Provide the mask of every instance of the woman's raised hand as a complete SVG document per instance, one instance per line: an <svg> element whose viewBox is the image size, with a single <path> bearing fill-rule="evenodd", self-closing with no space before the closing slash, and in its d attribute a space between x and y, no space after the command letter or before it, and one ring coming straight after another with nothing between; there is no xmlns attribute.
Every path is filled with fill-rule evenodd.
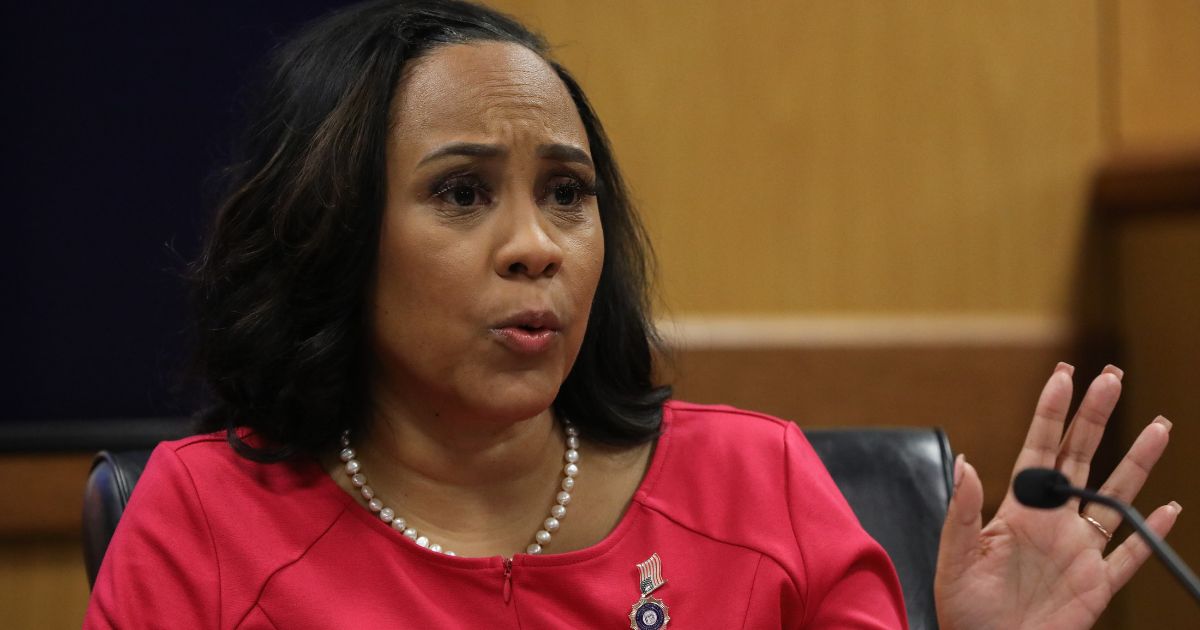
<svg viewBox="0 0 1200 630"><path fill-rule="evenodd" d="M1111 599L1151 554L1149 547L1134 534L1106 554L1110 535L1120 525L1120 514L1100 505L1088 505L1081 514L1077 498L1058 509L1042 510L1019 505L1010 488L995 517L984 527L981 517L983 494L977 471L960 456L954 467L955 490L942 533L935 586L939 622L942 630L1000 628L1050 628L1067 630L1092 627ZM1072 396L1072 367L1060 362L1041 393L1028 435L1017 459L1013 474L1030 467L1057 468L1076 486L1086 485L1091 461L1121 390L1122 371L1110 365L1093 381L1069 426L1063 432ZM1171 423L1160 416L1144 429L1099 492L1131 503L1167 446ZM1147 519L1150 528L1164 536L1173 526L1181 509L1174 501L1153 511Z"/></svg>

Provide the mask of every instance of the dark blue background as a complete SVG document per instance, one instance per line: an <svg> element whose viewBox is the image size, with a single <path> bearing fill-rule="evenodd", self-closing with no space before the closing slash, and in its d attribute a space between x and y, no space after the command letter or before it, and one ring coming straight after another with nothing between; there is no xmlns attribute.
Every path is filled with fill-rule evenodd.
<svg viewBox="0 0 1200 630"><path fill-rule="evenodd" d="M180 386L187 357L183 268L198 250L200 236L217 198L213 172L225 163L240 123L239 97L252 70L285 35L343 2L275 0L256 2L12 3L1 10L0 31L3 120L3 228L0 232L0 331L0 421L161 416L188 413L197 400Z"/></svg>

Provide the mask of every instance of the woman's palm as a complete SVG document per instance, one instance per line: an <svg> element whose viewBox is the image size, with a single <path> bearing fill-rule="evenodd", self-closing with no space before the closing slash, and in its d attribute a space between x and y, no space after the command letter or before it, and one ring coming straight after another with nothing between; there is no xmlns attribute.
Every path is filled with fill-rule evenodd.
<svg viewBox="0 0 1200 630"><path fill-rule="evenodd" d="M1121 521L1116 513L1100 506L1088 506L1084 512L1101 524L1099 528L1081 516L1077 500L1057 509L1039 510L1020 505L1009 491L992 522L981 526L982 489L977 473L960 458L955 467L956 490L943 531L936 584L939 623L944 630L963 628L1050 628L1066 630L1091 627L1114 595L1151 553L1141 539L1130 537L1105 557L1107 539L1100 527L1113 532ZM1120 371L1109 367L1093 383L1064 437L1063 429L1071 396L1071 366L1060 365L1045 387L1014 473L1029 467L1059 468L1073 485L1085 484L1092 456L1120 392ZM1167 445L1170 423L1160 417L1144 430L1101 491L1131 502ZM1162 536L1172 527L1179 506L1161 506L1147 521Z"/></svg>

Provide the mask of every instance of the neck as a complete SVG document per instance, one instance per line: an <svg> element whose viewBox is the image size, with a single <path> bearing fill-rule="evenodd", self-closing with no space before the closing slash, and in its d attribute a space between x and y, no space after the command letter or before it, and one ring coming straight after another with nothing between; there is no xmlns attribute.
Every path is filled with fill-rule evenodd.
<svg viewBox="0 0 1200 630"><path fill-rule="evenodd" d="M417 406L379 395L366 433L351 439L375 492L416 528L461 555L508 555L525 549L551 504L561 478L564 437L549 408L528 418L506 419L488 418Z"/></svg>

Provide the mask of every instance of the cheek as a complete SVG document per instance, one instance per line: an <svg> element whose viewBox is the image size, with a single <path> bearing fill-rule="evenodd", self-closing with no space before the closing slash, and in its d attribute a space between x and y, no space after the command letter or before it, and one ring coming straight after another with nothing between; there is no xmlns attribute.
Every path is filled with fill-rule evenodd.
<svg viewBox="0 0 1200 630"><path fill-rule="evenodd" d="M395 225L385 228L381 242L371 306L372 326L377 354L389 356L407 363L431 365L430 359L443 356L456 345L455 333L462 330L454 324L471 313L478 274L472 271L476 262L464 248L461 242L414 229L410 226Z"/></svg>
<svg viewBox="0 0 1200 630"><path fill-rule="evenodd" d="M428 308L455 310L470 304L455 304L456 293L468 292L468 285L479 282L481 265L485 266L486 243L481 243L479 236L439 225L423 208L401 207L392 209L382 229L377 266L377 293L392 303L415 309Z"/></svg>
<svg viewBox="0 0 1200 630"><path fill-rule="evenodd" d="M596 290L602 270L605 253L603 234L598 219L587 232L576 237L570 245L570 250L576 260L575 265L578 270L579 281L577 290L587 294L589 301Z"/></svg>
<svg viewBox="0 0 1200 630"><path fill-rule="evenodd" d="M570 259L566 261L566 269L575 269L566 276L566 290L570 295L570 299L574 304L574 311L584 317L592 310L592 302L595 297L596 287L600 282L601 271L604 266L604 243L601 239L583 238L570 243Z"/></svg>
<svg viewBox="0 0 1200 630"><path fill-rule="evenodd" d="M577 313L586 321L589 316L603 269L605 249L601 230L597 227L593 232L574 240L571 245L574 272L571 276L569 291ZM586 325L573 335L572 343L577 351L586 330Z"/></svg>

